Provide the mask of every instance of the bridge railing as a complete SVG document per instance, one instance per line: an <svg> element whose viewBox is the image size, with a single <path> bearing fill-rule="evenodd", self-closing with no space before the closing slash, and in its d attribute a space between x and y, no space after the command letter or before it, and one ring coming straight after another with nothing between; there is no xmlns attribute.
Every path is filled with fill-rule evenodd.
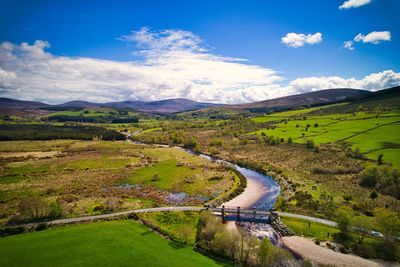
<svg viewBox="0 0 400 267"><path fill-rule="evenodd" d="M205 208L213 212L219 213L221 215L223 222L226 219L232 220L233 219L239 221L258 221L269 222L271 221L271 217L274 217L272 212L270 210L251 208L242 208L239 206L235 207L229 206L214 207L205 205Z"/></svg>

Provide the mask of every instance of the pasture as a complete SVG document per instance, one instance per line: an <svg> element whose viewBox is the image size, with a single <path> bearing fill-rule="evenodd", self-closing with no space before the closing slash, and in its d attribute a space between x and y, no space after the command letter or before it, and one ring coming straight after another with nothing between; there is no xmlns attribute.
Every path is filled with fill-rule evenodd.
<svg viewBox="0 0 400 267"><path fill-rule="evenodd" d="M400 130L400 116L397 109L377 114L371 114L363 112L358 112L351 114L303 115L317 110L316 108L310 108L309 112L307 110L289 111L253 118L254 122L269 122L269 127L253 132L249 134L255 134L283 138L285 141L290 138L296 143L306 143L307 140L311 140L318 144L324 143L345 142L349 144L353 150L358 149L368 158L376 160L379 154L383 154L383 162L390 163L396 167L400 168L400 135L398 134Z"/></svg>
<svg viewBox="0 0 400 267"><path fill-rule="evenodd" d="M177 244L167 240L152 232L147 228L135 221L129 220L122 221L112 221L62 227L57 229L50 229L45 231L0 238L0 266L19 266L23 267L36 266L142 266L220 266L223 265L195 251L190 247Z"/></svg>
<svg viewBox="0 0 400 267"><path fill-rule="evenodd" d="M143 220L148 224L156 228L161 232L170 237L171 239L179 241L181 243L186 243L192 245L195 243L197 227L199 219L199 212L186 211L184 212L162 212L140 213L138 215L139 219Z"/></svg>

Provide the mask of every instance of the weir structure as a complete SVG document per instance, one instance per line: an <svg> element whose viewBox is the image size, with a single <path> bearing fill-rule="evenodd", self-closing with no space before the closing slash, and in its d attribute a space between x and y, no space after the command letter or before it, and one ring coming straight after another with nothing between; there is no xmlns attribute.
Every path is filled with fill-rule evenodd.
<svg viewBox="0 0 400 267"><path fill-rule="evenodd" d="M205 206L206 210L210 210L211 211L218 216L221 216L222 222L229 221L255 222L256 223L265 223L269 224L275 220L279 216L271 210L267 210L252 208L242 208L239 206L235 207L227 206L223 206L219 207Z"/></svg>

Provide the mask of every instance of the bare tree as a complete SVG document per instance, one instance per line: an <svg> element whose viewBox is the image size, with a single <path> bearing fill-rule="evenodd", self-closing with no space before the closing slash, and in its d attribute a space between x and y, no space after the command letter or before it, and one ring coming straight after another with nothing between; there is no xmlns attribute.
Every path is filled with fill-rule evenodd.
<svg viewBox="0 0 400 267"><path fill-rule="evenodd" d="M49 212L49 207L47 203L41 198L36 196L32 196L34 197L29 197L22 199L19 205L19 209L22 216L28 217L34 220L47 216L48 210Z"/></svg>

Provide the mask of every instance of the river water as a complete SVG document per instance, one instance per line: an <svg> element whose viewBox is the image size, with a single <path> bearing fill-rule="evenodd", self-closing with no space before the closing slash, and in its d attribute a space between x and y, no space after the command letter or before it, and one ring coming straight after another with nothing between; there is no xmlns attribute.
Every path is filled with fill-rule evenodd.
<svg viewBox="0 0 400 267"><path fill-rule="evenodd" d="M256 181L258 185L263 187L263 194L258 197L256 202L251 206L259 209L263 209L270 210L274 205L277 199L280 194L280 187L278 183L270 176L265 175L250 169L242 167L227 161L219 159L216 159L208 155L202 154L193 153L192 151L176 146L175 148L181 149L189 153L206 159L215 162L228 166L235 169L245 176L248 181L251 180ZM140 142L136 142L129 139L130 136L137 134L136 132L128 136L127 141L132 143L139 144L145 144ZM163 147L170 147L169 145L159 144L155 144L156 146Z"/></svg>
<svg viewBox="0 0 400 267"><path fill-rule="evenodd" d="M218 163L226 165L235 169L240 172L244 176L245 176L248 181L252 180L256 181L259 185L263 187L263 192L264 192L252 206L258 209L265 209L269 210L273 207L277 199L280 194L280 187L278 183L271 177L260 173L250 169L244 168L230 162L214 158L204 154L196 154L199 156ZM191 151L186 151L193 154Z"/></svg>

